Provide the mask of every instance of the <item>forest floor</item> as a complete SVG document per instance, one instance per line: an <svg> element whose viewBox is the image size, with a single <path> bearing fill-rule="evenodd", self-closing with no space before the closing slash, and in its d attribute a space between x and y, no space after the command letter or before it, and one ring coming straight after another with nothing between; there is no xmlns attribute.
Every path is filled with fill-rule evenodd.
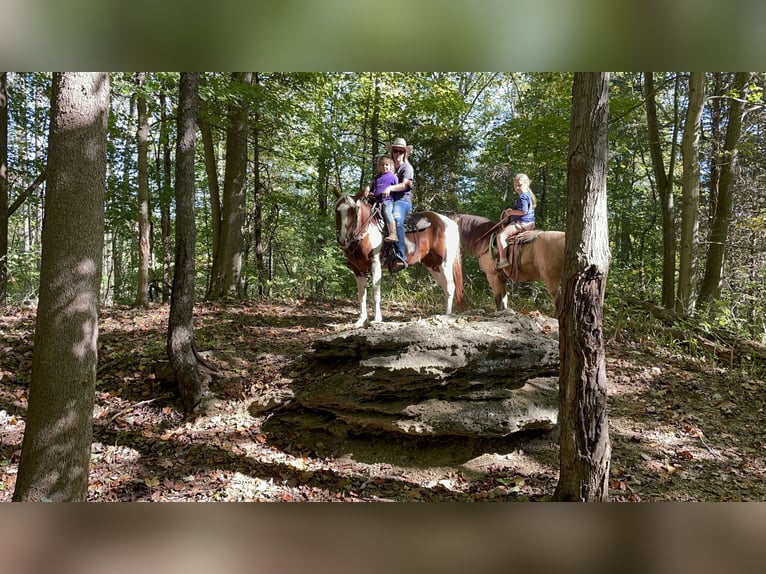
<svg viewBox="0 0 766 574"><path fill-rule="evenodd" d="M290 364L309 348L314 338L350 327L358 311L351 301L328 303L305 301L288 304L264 303L220 306L200 303L194 308L197 349L208 352L223 374L211 386L218 399L205 415L184 417L173 388L156 378L155 369L164 359L168 306L154 306L145 312L118 306L103 308L88 499L100 501L550 501L558 478L558 444L552 435L528 435L485 442L469 459L447 461L423 452L410 453L405 464L396 455L397 445L375 445L376 457L330 452L320 444L307 445L304 437L272 437L262 428L268 417L252 417L247 407L263 393L290 387ZM649 338L639 339L624 330L610 336L606 345L611 449L610 498L615 501L766 501L766 376L755 379L745 370L682 352L678 347L658 345ZM11 500L19 462L31 369L34 313L30 308L6 307L0 320L0 501ZM409 321L414 312L386 304L386 321ZM430 454L451 446L433 445Z"/></svg>

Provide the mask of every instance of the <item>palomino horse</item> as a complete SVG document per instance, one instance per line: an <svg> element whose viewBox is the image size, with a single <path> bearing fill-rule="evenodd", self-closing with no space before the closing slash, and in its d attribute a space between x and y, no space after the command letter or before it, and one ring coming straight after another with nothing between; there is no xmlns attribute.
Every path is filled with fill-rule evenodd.
<svg viewBox="0 0 766 574"><path fill-rule="evenodd" d="M466 214L458 214L453 219L458 223L462 247L470 251L478 258L479 266L486 276L492 290L497 310L507 309L507 296L506 283L510 280L522 282L542 280L553 301L556 316L559 312L560 284L564 260L565 233L558 231L531 231L526 233L535 238L529 242L520 244L516 260L511 266L499 271L495 267L496 261L490 252L490 242L494 234L489 232L496 223L485 217ZM513 249L513 241L509 240L509 249Z"/></svg>
<svg viewBox="0 0 766 574"><path fill-rule="evenodd" d="M348 265L356 276L360 315L354 327L363 326L367 319L367 277L370 276L375 310L374 323L382 322L380 303L382 274L381 253L383 246L383 234L366 200L334 191L337 199L334 205L337 239L346 256ZM463 283L459 231L456 223L450 219L434 212L422 212L418 217L418 221L425 220L431 225L419 231L406 233L407 264L423 263L446 296L446 314L452 313L453 301L463 307Z"/></svg>

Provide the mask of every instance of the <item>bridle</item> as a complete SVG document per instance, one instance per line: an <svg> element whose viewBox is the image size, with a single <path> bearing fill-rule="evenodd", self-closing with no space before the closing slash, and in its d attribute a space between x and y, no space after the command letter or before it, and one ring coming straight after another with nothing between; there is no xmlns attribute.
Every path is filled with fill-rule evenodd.
<svg viewBox="0 0 766 574"><path fill-rule="evenodd" d="M352 253L357 250L362 240L368 232L370 222L375 216L376 210L381 208L376 205L372 206L368 216L362 220L362 210L359 204L362 199L354 200L350 195L342 195L336 202L334 208L337 216L339 207L343 204L356 211L356 224L352 227L348 228L345 237L341 237L341 226L336 225L336 239L343 250Z"/></svg>

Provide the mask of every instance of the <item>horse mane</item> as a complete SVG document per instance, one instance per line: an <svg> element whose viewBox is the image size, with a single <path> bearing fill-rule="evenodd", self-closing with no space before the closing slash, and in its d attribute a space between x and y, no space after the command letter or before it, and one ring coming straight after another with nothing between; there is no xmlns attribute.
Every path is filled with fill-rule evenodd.
<svg viewBox="0 0 766 574"><path fill-rule="evenodd" d="M459 229L462 242L472 250L476 242L480 240L489 239L483 235L496 223L485 216L467 214L456 214L452 217L458 224Z"/></svg>

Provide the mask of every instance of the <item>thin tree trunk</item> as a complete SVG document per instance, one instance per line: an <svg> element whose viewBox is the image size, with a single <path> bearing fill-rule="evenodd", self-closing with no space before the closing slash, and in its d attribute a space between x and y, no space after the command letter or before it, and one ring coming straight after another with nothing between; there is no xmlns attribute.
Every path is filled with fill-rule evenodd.
<svg viewBox="0 0 766 574"><path fill-rule="evenodd" d="M0 305L7 304L8 242L9 194L7 165L8 149L8 118L7 95L7 72L0 72Z"/></svg>
<svg viewBox="0 0 766 574"><path fill-rule="evenodd" d="M260 173L260 116L259 109L257 105L254 112L253 131L253 237L255 260L258 280L257 289L258 298L264 298L267 278L264 266L263 222L262 195L262 187ZM254 75L254 82L256 86L260 86L260 77L257 71Z"/></svg>
<svg viewBox="0 0 766 574"><path fill-rule="evenodd" d="M168 328L167 353L179 384L179 389L186 413L191 413L197 408L208 393L210 377L202 367L197 357L194 346L193 310L195 295L195 247L196 235L194 205L195 181L194 159L196 134L195 128L198 106L198 73L180 73L177 127L175 195L176 199L176 243L173 287Z"/></svg>
<svg viewBox="0 0 766 574"><path fill-rule="evenodd" d="M163 184L160 188L160 200L162 247L162 304L168 304L170 297L170 288L171 226L171 218L170 207L172 188L171 176L172 170L169 129L167 124L168 120L166 112L166 97L164 91L160 95L161 119L161 128L160 132L162 163L162 170L157 170L163 174L162 180Z"/></svg>
<svg viewBox="0 0 766 574"><path fill-rule="evenodd" d="M573 88L567 183L568 210L566 228L565 269L562 278L562 306L560 316L560 378L559 387L560 467L559 481L553 499L560 501L603 501L608 499L608 484L611 450L608 432L606 372L603 333L603 304L610 259L607 218L606 183L608 144L608 73L575 73Z"/></svg>
<svg viewBox="0 0 766 574"><path fill-rule="evenodd" d="M699 195L700 171L699 148L700 128L705 92L705 72L692 72L689 81L689 100L682 143L683 179L681 245L679 268L678 293L676 311L687 316L692 314L694 307L693 291L696 273L696 251L698 243Z"/></svg>
<svg viewBox="0 0 766 574"><path fill-rule="evenodd" d="M109 77L107 73L54 73L51 98L51 122L48 158L48 180L42 238L42 262L27 417L17 481L13 499L17 501L81 501L86 499L91 448L97 357L99 299L104 241L104 208L109 100Z"/></svg>
<svg viewBox="0 0 766 574"><path fill-rule="evenodd" d="M201 101L199 126L203 147L210 199L212 252L211 257L211 272L206 295L206 299L212 299L212 290L220 285L221 267L220 249L221 235L221 204L217 155L215 149L215 145L209 120L209 111L207 102Z"/></svg>
<svg viewBox="0 0 766 574"><path fill-rule="evenodd" d="M145 73L141 72L137 74L136 81L139 91L137 100L138 120L137 137L138 163L138 229L139 262L137 278L137 288L136 307L149 307L149 283L148 279L150 250L149 198L148 181L148 123L146 97L142 92L145 81Z"/></svg>
<svg viewBox="0 0 766 574"><path fill-rule="evenodd" d="M645 105L646 109L650 151L655 179L657 186L661 204L663 249L662 298L662 306L670 310L674 307L675 289L675 255L676 247L674 201L672 187L672 173L666 173L664 163L657 115L654 80L652 72L645 72ZM674 140L670 145L671 157L674 153Z"/></svg>
<svg viewBox="0 0 766 574"><path fill-rule="evenodd" d="M729 101L729 115L723 153L723 157L718 160L721 161L718 194L702 282L698 302L698 307L709 304L720 297L725 249L732 215L733 193L733 181L736 174L738 159L738 143L741 135L744 111L744 104L742 100L750 74L746 72L739 72L735 74L734 89L737 95Z"/></svg>

